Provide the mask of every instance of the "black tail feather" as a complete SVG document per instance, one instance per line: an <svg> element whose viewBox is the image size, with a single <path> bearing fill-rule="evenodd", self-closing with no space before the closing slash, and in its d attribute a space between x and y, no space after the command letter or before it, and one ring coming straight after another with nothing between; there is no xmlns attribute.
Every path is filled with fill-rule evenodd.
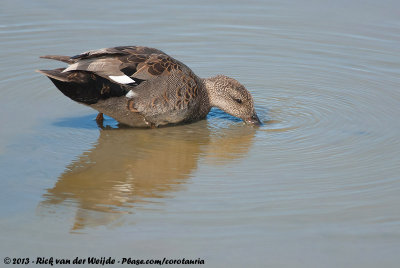
<svg viewBox="0 0 400 268"><path fill-rule="evenodd" d="M123 85L113 83L104 78L89 72L83 71L77 71L63 72L64 68L58 68L60 69L48 70L39 70L39 72L49 77L49 78L60 91L65 95L75 101L86 104L93 104L102 99L106 99L112 97L117 97L125 95L129 90Z"/></svg>

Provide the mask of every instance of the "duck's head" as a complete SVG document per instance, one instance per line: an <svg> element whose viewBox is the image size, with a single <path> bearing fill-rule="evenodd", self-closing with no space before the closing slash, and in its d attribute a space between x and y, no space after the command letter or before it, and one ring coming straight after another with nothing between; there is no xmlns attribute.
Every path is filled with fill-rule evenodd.
<svg viewBox="0 0 400 268"><path fill-rule="evenodd" d="M258 126L262 124L258 117L255 111L253 98L246 88L236 80L232 78L223 75L219 75L214 77L205 79L205 85L208 92L209 97L211 106L219 108L225 112L241 119L247 124L257 125Z"/></svg>

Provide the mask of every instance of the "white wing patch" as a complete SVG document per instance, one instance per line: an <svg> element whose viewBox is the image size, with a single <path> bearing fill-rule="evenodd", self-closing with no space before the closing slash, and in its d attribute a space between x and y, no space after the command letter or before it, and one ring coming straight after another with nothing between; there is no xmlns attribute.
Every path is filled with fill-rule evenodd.
<svg viewBox="0 0 400 268"><path fill-rule="evenodd" d="M136 93L131 90L126 94L127 99L128 98L133 98L138 94Z"/></svg>
<svg viewBox="0 0 400 268"><path fill-rule="evenodd" d="M135 83L135 81L128 76L126 75L123 75L119 76L109 76L109 78L118 83L122 84L126 84Z"/></svg>

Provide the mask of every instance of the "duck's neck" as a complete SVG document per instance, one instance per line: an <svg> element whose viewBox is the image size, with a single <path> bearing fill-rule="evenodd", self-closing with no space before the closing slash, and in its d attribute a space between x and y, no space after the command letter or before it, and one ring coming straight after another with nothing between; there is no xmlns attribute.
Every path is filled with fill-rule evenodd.
<svg viewBox="0 0 400 268"><path fill-rule="evenodd" d="M213 77L209 78L203 79L203 82L207 92L209 100L209 102L212 107L216 107L221 108L220 101L220 97L218 93L219 93L218 87L216 84L217 77Z"/></svg>

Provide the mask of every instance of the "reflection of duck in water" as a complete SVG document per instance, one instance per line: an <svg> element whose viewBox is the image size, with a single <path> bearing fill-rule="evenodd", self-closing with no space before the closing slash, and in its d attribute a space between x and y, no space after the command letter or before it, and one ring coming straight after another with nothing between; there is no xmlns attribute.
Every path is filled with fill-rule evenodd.
<svg viewBox="0 0 400 268"><path fill-rule="evenodd" d="M213 163L230 161L246 155L255 132L254 128L244 128L239 125L224 129L213 129L211 136L207 121L202 121L195 124L170 128L161 128L153 131L125 129L102 130L96 146L88 152L84 153L78 160L74 161L60 177L54 187L44 195L45 199L41 204L45 206L54 205L71 201L78 205L73 231L89 226L105 225L114 221L125 213L133 212L132 208L144 202L155 201L151 198L163 198L180 189L197 167L198 160L204 155Z"/></svg>

